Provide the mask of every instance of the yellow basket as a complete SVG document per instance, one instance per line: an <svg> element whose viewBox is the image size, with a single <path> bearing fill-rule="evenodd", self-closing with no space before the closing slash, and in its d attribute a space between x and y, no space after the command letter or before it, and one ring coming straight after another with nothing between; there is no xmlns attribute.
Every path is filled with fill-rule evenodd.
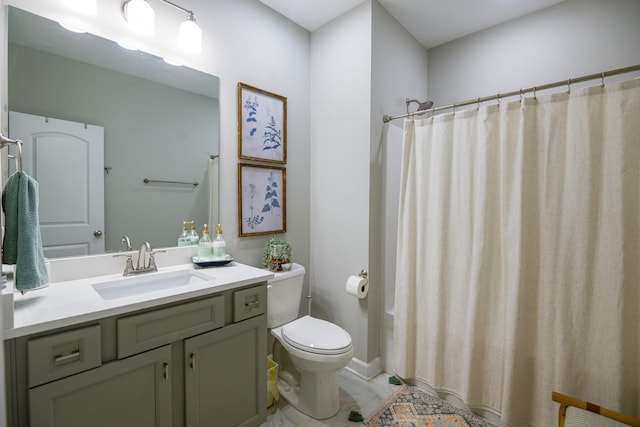
<svg viewBox="0 0 640 427"><path fill-rule="evenodd" d="M267 407L271 407L273 404L279 400L279 394L277 388L278 368L278 364L274 361L271 358L267 357Z"/></svg>

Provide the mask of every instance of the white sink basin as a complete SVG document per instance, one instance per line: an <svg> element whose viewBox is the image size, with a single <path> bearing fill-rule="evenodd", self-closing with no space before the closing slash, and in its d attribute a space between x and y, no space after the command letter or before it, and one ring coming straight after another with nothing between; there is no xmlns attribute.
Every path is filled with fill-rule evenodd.
<svg viewBox="0 0 640 427"><path fill-rule="evenodd" d="M94 289L103 299L108 300L134 296L151 292L204 283L213 280L213 277L206 276L193 271L176 271L165 273L142 273L138 276L126 277L105 282L96 283L91 285Z"/></svg>

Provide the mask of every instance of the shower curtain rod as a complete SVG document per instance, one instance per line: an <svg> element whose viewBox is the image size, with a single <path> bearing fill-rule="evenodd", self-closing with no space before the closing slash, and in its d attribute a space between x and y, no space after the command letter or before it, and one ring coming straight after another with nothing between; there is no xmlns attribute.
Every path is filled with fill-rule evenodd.
<svg viewBox="0 0 640 427"><path fill-rule="evenodd" d="M496 100L500 101L500 99L518 95L522 96L525 94L533 92L534 94L538 91L564 86L568 86L570 89L571 84L584 82L592 80L601 79L603 86L605 77L623 74L636 71L640 71L640 65L636 65L612 70L608 71L560 81L548 84L518 90L475 99L432 108L394 116L383 115L383 122L385 123L400 118L406 118L425 114L429 112L433 113L444 110L476 104L480 105L481 103Z"/></svg>

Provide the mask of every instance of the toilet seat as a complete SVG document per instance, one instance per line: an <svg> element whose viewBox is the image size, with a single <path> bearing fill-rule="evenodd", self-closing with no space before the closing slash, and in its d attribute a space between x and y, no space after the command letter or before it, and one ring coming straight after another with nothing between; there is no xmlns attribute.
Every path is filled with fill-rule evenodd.
<svg viewBox="0 0 640 427"><path fill-rule="evenodd" d="M290 345L300 350L312 353L319 354L333 355L345 353L351 349L351 337L347 331L332 323L319 319L307 315L283 326L281 331L283 339Z"/></svg>

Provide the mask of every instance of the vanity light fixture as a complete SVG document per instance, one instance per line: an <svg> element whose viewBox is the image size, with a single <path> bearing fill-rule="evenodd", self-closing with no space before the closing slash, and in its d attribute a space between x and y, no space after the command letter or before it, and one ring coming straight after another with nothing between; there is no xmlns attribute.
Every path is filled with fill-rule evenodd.
<svg viewBox="0 0 640 427"><path fill-rule="evenodd" d="M71 9L77 12L90 15L94 15L97 14L97 0L63 0L64 4Z"/></svg>
<svg viewBox="0 0 640 427"><path fill-rule="evenodd" d="M139 34L149 36L155 34L155 13L152 7L148 4L146 0L129 0L123 4L123 14L131 30Z"/></svg>
<svg viewBox="0 0 640 427"><path fill-rule="evenodd" d="M155 31L154 28L155 14L153 9L146 0L127 0L123 6L123 14L131 29L136 32L143 35L153 35ZM202 32L200 28L196 23L193 11L189 10L174 3L168 0L158 0L186 13L186 18L181 24L179 28L179 44L183 51L194 53L200 53L202 49Z"/></svg>
<svg viewBox="0 0 640 427"><path fill-rule="evenodd" d="M200 27L196 24L193 12L189 11L186 20L182 22L179 28L179 39L181 48L187 52L196 53L200 53L202 49L202 33Z"/></svg>
<svg viewBox="0 0 640 427"><path fill-rule="evenodd" d="M179 28L179 43L182 49L185 51L193 53L200 53L202 49L202 32L199 26L196 24L194 15L192 11L182 7L168 0L159 0L187 14L185 21L182 22Z"/></svg>

